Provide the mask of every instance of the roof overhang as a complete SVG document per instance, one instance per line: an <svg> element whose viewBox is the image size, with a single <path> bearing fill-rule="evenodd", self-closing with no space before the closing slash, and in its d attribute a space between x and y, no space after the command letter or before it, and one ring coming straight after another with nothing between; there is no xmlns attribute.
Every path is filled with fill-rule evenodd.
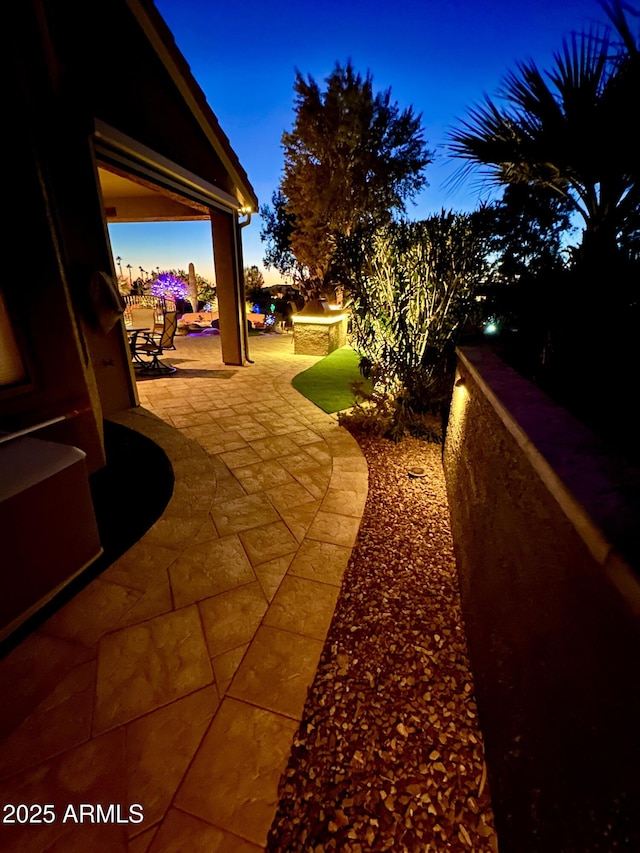
<svg viewBox="0 0 640 853"><path fill-rule="evenodd" d="M205 208L213 207L242 214L250 213L236 197L213 185L156 152L101 121L95 119L94 144L98 160L114 166L118 170L136 176L147 182L164 188L170 192L186 198Z"/></svg>
<svg viewBox="0 0 640 853"><path fill-rule="evenodd" d="M178 89L231 178L237 191L236 207L244 213L258 212L258 199L248 178L200 87L193 76L166 23L152 3L145 3L140 0L126 0L127 5Z"/></svg>

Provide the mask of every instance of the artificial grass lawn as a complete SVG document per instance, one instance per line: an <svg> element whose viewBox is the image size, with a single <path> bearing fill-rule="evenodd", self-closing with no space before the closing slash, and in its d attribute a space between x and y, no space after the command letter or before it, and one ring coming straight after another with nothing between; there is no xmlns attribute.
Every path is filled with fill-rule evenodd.
<svg viewBox="0 0 640 853"><path fill-rule="evenodd" d="M360 381L363 391L371 392L372 386L371 380L364 380L358 368L360 356L348 346L336 350L308 369L293 378L292 385L301 394L327 413L332 413L353 407L355 400L351 384Z"/></svg>

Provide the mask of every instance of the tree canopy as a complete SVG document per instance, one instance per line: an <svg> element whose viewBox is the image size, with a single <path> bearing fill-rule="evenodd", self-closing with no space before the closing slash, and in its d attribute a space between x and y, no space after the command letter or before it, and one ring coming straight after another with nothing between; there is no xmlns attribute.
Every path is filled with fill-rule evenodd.
<svg viewBox="0 0 640 853"><path fill-rule="evenodd" d="M279 190L273 197L274 210L262 209L265 220L262 237L268 244L266 263L272 262L284 275L296 268L318 288L331 283L336 239L339 235L349 235L357 228L384 224L426 185L424 168L433 159L424 141L420 115L415 115L412 106L402 110L391 98L391 90L374 93L372 75L368 72L363 78L348 61L344 67L338 64L326 80L326 89L322 90L312 76L304 77L298 70L295 81L295 119L291 131L283 133L284 171Z"/></svg>
<svg viewBox="0 0 640 853"><path fill-rule="evenodd" d="M450 148L454 156L468 161L466 169L479 166L492 181L502 185L521 183L548 190L567 199L583 220L584 231L580 253L585 266L596 264L602 269L611 262L637 222L640 199L640 131L638 99L640 88L640 39L633 34L619 0L602 4L614 28L601 27L572 36L555 56L555 64L550 72L541 72L533 61L519 63L503 82L497 101L487 97L483 105L473 108L459 129L452 132Z"/></svg>
<svg viewBox="0 0 640 853"><path fill-rule="evenodd" d="M244 268L244 273L245 287L247 291L262 288L265 283L263 274L256 265Z"/></svg>
<svg viewBox="0 0 640 853"><path fill-rule="evenodd" d="M566 267L566 255L571 252L565 241L573 229L571 222L571 207L569 201L547 189L534 189L524 184L506 185L501 200L480 206L472 215L478 227L486 234L494 278L502 282L516 282L524 278L542 277Z"/></svg>
<svg viewBox="0 0 640 853"><path fill-rule="evenodd" d="M272 266L304 292L305 283L308 278L308 272L302 264L298 262L291 248L291 237L294 227L294 217L287 210L287 199L279 188L272 194L272 208L265 204L260 211L263 221L261 232L261 240L266 243L264 263L269 270Z"/></svg>

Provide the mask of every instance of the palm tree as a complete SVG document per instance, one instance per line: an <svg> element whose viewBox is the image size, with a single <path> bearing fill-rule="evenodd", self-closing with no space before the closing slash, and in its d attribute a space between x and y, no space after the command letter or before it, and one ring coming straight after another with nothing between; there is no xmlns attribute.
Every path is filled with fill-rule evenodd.
<svg viewBox="0 0 640 853"><path fill-rule="evenodd" d="M632 243L636 244L640 192L639 169L640 157L640 38L633 34L621 0L601 4L613 26L573 35L554 58L554 70L543 74L533 61L520 63L506 77L497 95L503 106L486 97L485 103L471 110L466 121L450 135L452 156L468 161L461 171L461 176L479 166L493 183L502 185L520 183L548 189L568 199L583 221L583 239L577 255L584 269L602 271L616 259L620 243L628 244L631 231Z"/></svg>

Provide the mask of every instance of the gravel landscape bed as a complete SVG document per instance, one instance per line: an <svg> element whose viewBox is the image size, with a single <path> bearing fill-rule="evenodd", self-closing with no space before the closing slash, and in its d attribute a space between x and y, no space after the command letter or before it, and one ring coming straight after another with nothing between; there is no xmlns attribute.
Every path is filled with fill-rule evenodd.
<svg viewBox="0 0 640 853"><path fill-rule="evenodd" d="M344 578L342 589L286 772L281 779L279 808L265 848L272 853L302 853L390 851L397 853L441 853L445 851L498 851L473 687L462 620L440 445L409 438L398 444L377 437L356 435L369 466L369 491L359 536Z"/></svg>

